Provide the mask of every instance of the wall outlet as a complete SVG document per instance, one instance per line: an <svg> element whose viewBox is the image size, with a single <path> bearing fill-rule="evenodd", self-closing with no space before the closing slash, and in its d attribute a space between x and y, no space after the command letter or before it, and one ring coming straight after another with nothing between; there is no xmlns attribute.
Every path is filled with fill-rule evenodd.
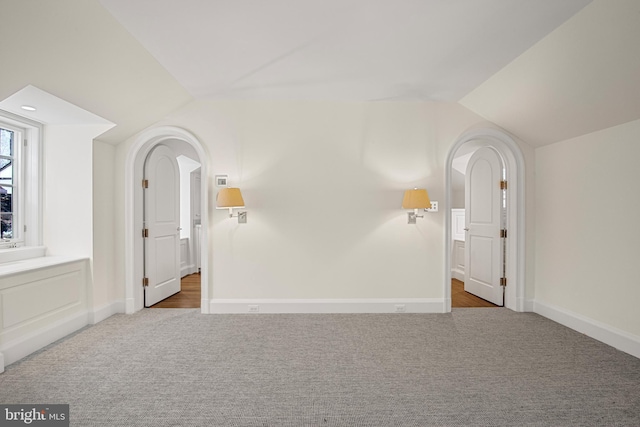
<svg viewBox="0 0 640 427"><path fill-rule="evenodd" d="M431 207L424 210L427 212L438 212L438 202L436 201L431 201Z"/></svg>
<svg viewBox="0 0 640 427"><path fill-rule="evenodd" d="M395 312L398 313L402 313L406 312L406 305L404 304L396 304L395 307Z"/></svg>
<svg viewBox="0 0 640 427"><path fill-rule="evenodd" d="M251 313L258 313L259 311L259 305L248 305L248 311Z"/></svg>

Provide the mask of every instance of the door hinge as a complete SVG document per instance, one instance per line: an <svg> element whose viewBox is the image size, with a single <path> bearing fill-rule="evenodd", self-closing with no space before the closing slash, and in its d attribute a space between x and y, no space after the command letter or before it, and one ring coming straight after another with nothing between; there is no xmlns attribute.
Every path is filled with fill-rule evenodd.
<svg viewBox="0 0 640 427"><path fill-rule="evenodd" d="M146 228L142 230L142 237L144 238L148 238L149 236L149 230Z"/></svg>
<svg viewBox="0 0 640 427"><path fill-rule="evenodd" d="M500 180L500 189L502 190L506 190L508 188L508 184L506 180L502 180L501 182Z"/></svg>
<svg viewBox="0 0 640 427"><path fill-rule="evenodd" d="M27 225L24 225L23 228L23 232L27 232Z"/></svg>
<svg viewBox="0 0 640 427"><path fill-rule="evenodd" d="M500 232L500 238L507 238L507 230L505 229L501 229Z"/></svg>
<svg viewBox="0 0 640 427"><path fill-rule="evenodd" d="M145 180L142 180L142 187L144 188L148 188L149 186L149 181L147 179L143 179Z"/></svg>
<svg viewBox="0 0 640 427"><path fill-rule="evenodd" d="M143 287L148 287L149 285L149 279L147 277L143 277L142 282Z"/></svg>
<svg viewBox="0 0 640 427"><path fill-rule="evenodd" d="M25 139L23 141L23 146L26 147L27 147L28 143L28 141L29 140Z"/></svg>
<svg viewBox="0 0 640 427"><path fill-rule="evenodd" d="M500 277L500 286L506 287L507 285L507 279L506 277L502 277L501 279Z"/></svg>

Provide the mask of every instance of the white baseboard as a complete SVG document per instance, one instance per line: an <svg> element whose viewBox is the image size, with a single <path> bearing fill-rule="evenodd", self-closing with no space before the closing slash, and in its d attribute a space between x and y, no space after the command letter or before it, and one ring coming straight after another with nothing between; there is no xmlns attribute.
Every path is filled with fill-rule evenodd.
<svg viewBox="0 0 640 427"><path fill-rule="evenodd" d="M124 301L116 301L92 311L78 313L54 323L20 338L2 345L0 356L0 373L4 372L5 364L11 364L36 351L90 324L95 324L115 314L124 312Z"/></svg>
<svg viewBox="0 0 640 427"><path fill-rule="evenodd" d="M460 270L452 269L451 272L451 277L454 279L456 279L462 282L464 282L465 277L465 272Z"/></svg>
<svg viewBox="0 0 640 427"><path fill-rule="evenodd" d="M523 311L526 312L534 312L534 305L535 301L533 300L523 299Z"/></svg>
<svg viewBox="0 0 640 427"><path fill-rule="evenodd" d="M441 299L211 299L209 305L209 313L218 314L267 313L445 313L445 301Z"/></svg>
<svg viewBox="0 0 640 427"><path fill-rule="evenodd" d="M135 299L133 298L127 298L125 301L125 313L128 314L132 314L136 312L135 301Z"/></svg>
<svg viewBox="0 0 640 427"><path fill-rule="evenodd" d="M80 329L88 324L89 312L82 312L53 323L47 326L13 341L8 342L2 345L0 349L2 356L2 366L11 364L36 351Z"/></svg>
<svg viewBox="0 0 640 427"><path fill-rule="evenodd" d="M568 310L538 301L533 301L533 310L534 312L570 328L636 357L640 359L640 337L626 332L611 326L599 322Z"/></svg>
<svg viewBox="0 0 640 427"><path fill-rule="evenodd" d="M89 324L95 324L100 322L115 314L121 313L125 313L125 305L124 301L115 301L96 309L89 313Z"/></svg>
<svg viewBox="0 0 640 427"><path fill-rule="evenodd" d="M210 302L206 299L201 299L201 314L209 314L211 313L210 308Z"/></svg>
<svg viewBox="0 0 640 427"><path fill-rule="evenodd" d="M181 277L184 277L188 275L193 274L198 271L194 263L189 265L186 265L181 267L181 273L180 271Z"/></svg>

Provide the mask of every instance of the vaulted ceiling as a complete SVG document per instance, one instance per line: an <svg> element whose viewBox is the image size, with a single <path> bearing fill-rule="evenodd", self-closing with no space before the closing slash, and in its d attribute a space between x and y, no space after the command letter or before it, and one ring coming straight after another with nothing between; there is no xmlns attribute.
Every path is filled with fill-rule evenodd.
<svg viewBox="0 0 640 427"><path fill-rule="evenodd" d="M0 15L3 19L0 28L0 52L3 56L0 71L0 101L30 85L73 104L117 125L99 138L107 142L116 144L158 121L167 114L192 100L191 96L167 70L163 68L151 54L95 0L0 0ZM27 116L31 113L19 112Z"/></svg>
<svg viewBox="0 0 640 427"><path fill-rule="evenodd" d="M409 100L458 102L530 143L539 146L640 118L640 20L639 0L317 0L184 0L178 1L161 0L0 0L2 15L24 18L4 21L0 29L0 49L4 58L15 58L11 67L0 67L0 100L30 84L75 104L118 125L100 138L111 143L119 142L194 99L308 99L368 101Z"/></svg>
<svg viewBox="0 0 640 427"><path fill-rule="evenodd" d="M587 4L589 0L419 0L274 0L266 1L244 0L159 2L155 0L99 0L194 97L274 98L350 100L407 99L456 101L486 80Z"/></svg>
<svg viewBox="0 0 640 427"><path fill-rule="evenodd" d="M640 119L640 0L601 0L595 1L460 100L463 105L515 134L532 145L539 146L567 139L634 120Z"/></svg>

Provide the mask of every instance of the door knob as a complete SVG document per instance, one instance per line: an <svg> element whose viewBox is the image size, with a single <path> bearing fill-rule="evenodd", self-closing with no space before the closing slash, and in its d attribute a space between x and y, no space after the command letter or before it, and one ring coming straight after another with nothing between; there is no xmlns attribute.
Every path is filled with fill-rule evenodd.
<svg viewBox="0 0 640 427"><path fill-rule="evenodd" d="M464 228L464 231L469 231L469 228Z"/></svg>

